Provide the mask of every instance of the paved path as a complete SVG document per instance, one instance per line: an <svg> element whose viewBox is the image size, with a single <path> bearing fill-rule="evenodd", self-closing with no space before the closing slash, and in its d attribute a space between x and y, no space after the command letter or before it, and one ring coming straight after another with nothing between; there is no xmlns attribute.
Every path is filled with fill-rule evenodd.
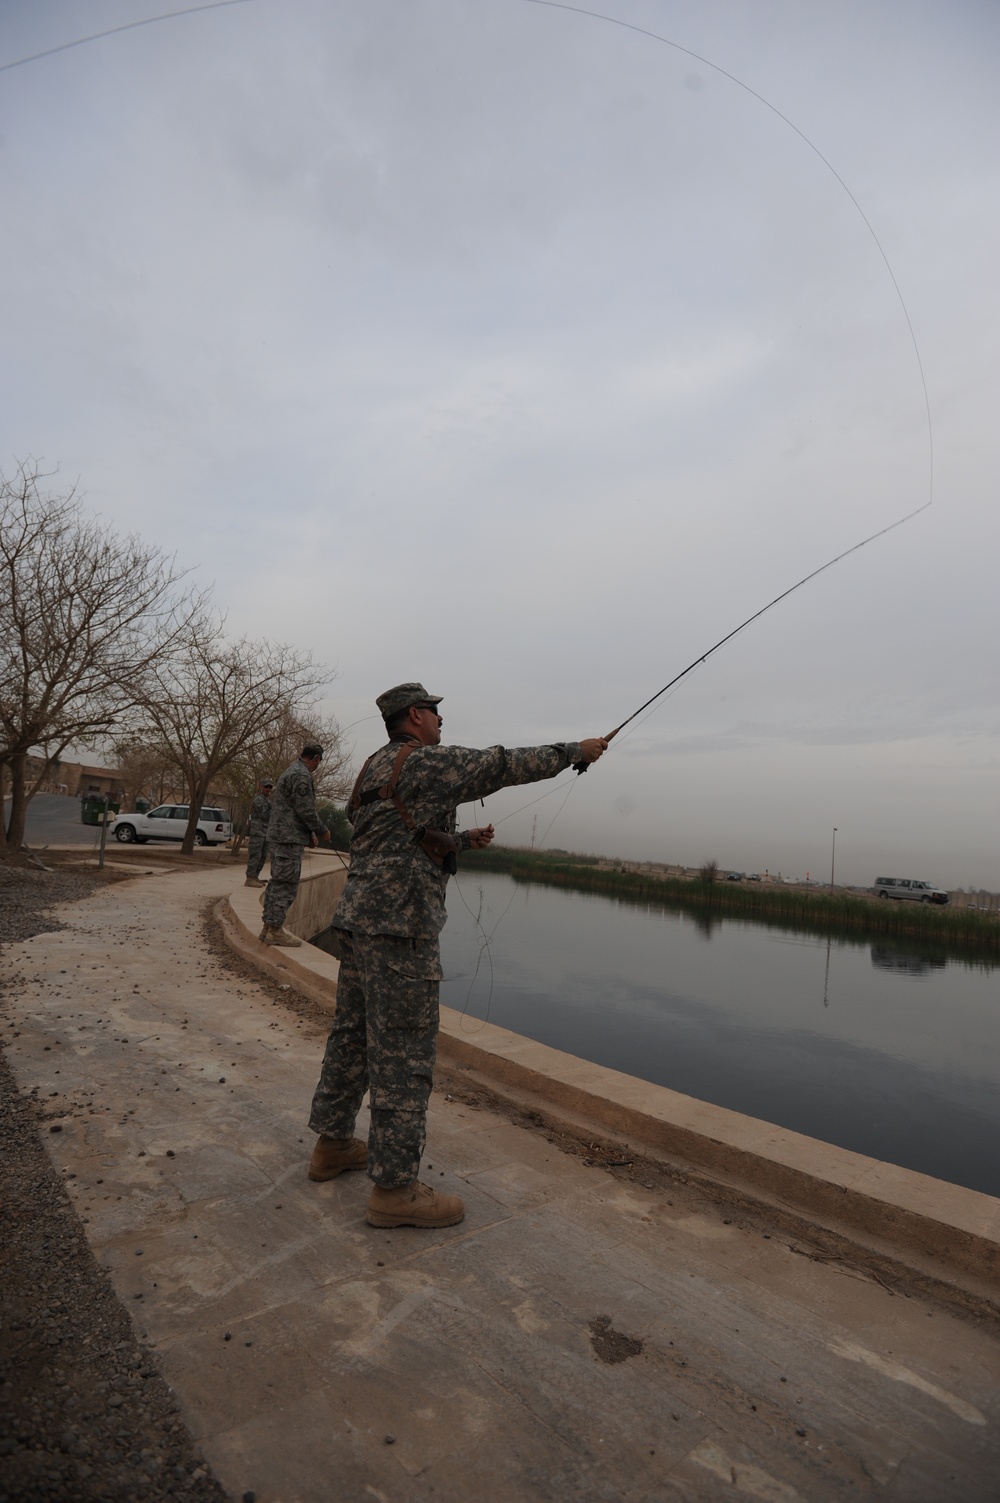
<svg viewBox="0 0 1000 1503"><path fill-rule="evenodd" d="M762 1500L884 1499L899 1503L1000 1499L1000 1336L920 1299L896 1295L861 1275L796 1254L775 1230L739 1224L683 1187L661 1194L624 1184L494 1114L434 1096L426 1176L466 1197L466 1223L443 1232L377 1232L363 1223L367 1181L357 1173L318 1187L304 1177L311 1138L304 1126L322 1038L261 988L216 964L199 934L203 906L234 882L230 869L142 877L61 912L71 928L12 947L4 963L25 977L10 1058L24 1088L37 1086L63 1127L48 1139L99 1259L158 1356L206 1455L235 1498L252 1488L259 1503L476 1503Z"/></svg>

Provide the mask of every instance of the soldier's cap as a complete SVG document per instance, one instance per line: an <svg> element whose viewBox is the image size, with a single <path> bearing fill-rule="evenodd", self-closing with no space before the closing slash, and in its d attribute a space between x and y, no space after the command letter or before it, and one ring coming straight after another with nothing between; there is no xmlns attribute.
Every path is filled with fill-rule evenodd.
<svg viewBox="0 0 1000 1503"><path fill-rule="evenodd" d="M322 758L324 753L322 746L314 742L309 742L303 747L301 755L310 758L317 757Z"/></svg>
<svg viewBox="0 0 1000 1503"><path fill-rule="evenodd" d="M274 785L272 778L265 778L261 780L261 786L265 788L273 787Z"/></svg>
<svg viewBox="0 0 1000 1503"><path fill-rule="evenodd" d="M443 697L429 694L421 683L411 682L395 686L377 697L376 704L384 720L388 722L412 706L420 704L437 706Z"/></svg>

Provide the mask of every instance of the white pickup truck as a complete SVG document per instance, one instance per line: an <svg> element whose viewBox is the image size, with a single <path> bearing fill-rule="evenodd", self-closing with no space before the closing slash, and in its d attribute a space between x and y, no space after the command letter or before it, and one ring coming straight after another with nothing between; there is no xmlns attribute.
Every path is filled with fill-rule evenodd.
<svg viewBox="0 0 1000 1503"><path fill-rule="evenodd" d="M120 813L107 827L117 841L124 843L145 843L151 840L182 841L187 827L190 806L166 804L155 808L147 813ZM195 843L200 846L225 843L230 839L232 832L231 823L222 809L202 807L195 835Z"/></svg>

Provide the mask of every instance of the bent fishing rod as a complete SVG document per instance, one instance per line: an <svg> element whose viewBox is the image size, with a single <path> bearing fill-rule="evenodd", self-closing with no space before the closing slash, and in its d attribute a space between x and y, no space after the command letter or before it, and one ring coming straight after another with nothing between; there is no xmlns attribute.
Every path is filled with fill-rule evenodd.
<svg viewBox="0 0 1000 1503"><path fill-rule="evenodd" d="M718 650L750 625L803 586L850 555L906 523L932 505L932 501L928 500L916 509L849 548L811 572L773 599L727 634L673 678L605 736L605 741L610 742L629 724ZM586 773L589 763L579 762L572 765L578 774Z"/></svg>

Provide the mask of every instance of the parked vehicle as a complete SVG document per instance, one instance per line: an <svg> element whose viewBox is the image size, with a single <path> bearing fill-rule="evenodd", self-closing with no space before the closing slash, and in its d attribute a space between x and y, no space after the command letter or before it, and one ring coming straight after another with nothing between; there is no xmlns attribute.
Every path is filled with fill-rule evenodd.
<svg viewBox="0 0 1000 1503"><path fill-rule="evenodd" d="M743 872L731 871L727 874L726 880L736 882L744 880L744 876Z"/></svg>
<svg viewBox="0 0 1000 1503"><path fill-rule="evenodd" d="M918 901L930 904L944 905L950 901L948 893L925 880L878 877L875 882L873 892L882 899Z"/></svg>
<svg viewBox="0 0 1000 1503"><path fill-rule="evenodd" d="M120 843L145 843L150 840L182 841L187 827L190 805L160 805L147 813L134 812L119 815L108 825L108 829ZM212 807L202 807L195 835L195 843L200 846L225 843L231 838L232 828L228 817L223 810Z"/></svg>

